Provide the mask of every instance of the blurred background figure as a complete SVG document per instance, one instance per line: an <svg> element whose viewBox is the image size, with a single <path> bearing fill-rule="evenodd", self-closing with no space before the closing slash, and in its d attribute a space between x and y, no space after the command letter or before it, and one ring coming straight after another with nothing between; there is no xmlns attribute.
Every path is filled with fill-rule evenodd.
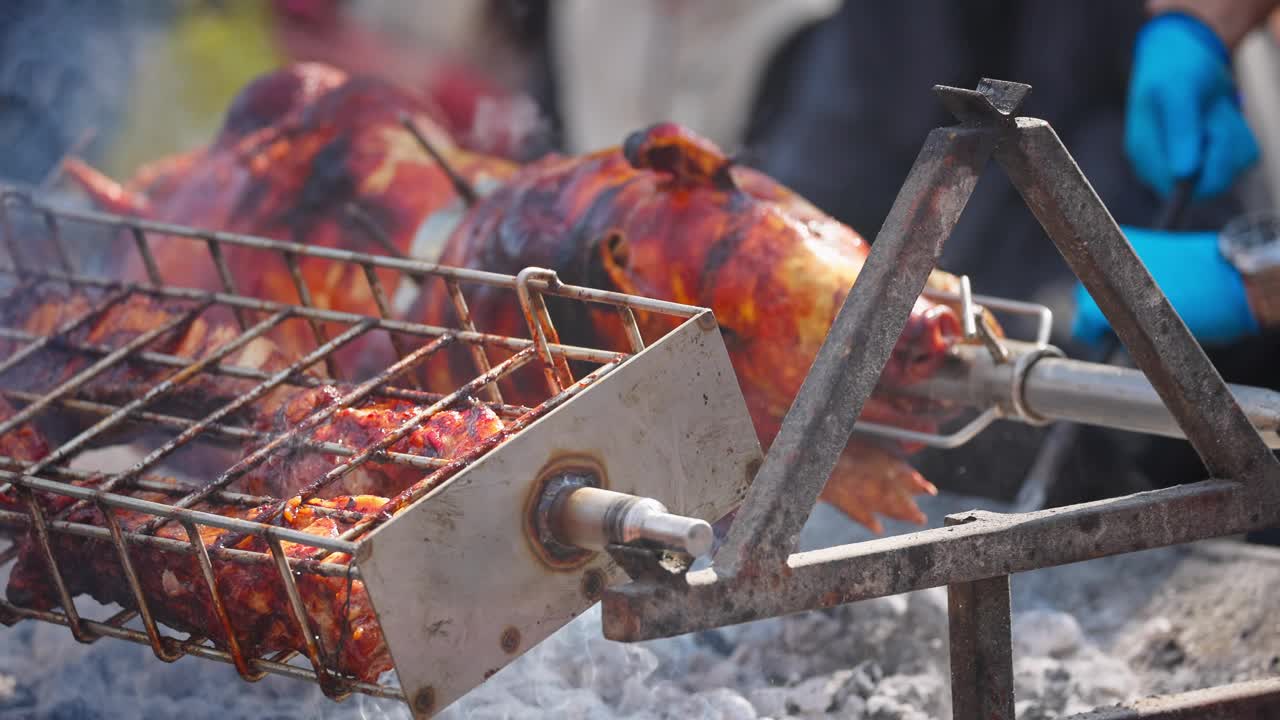
<svg viewBox="0 0 1280 720"><path fill-rule="evenodd" d="M1139 31L1128 95L1125 152L1143 182L1167 201L1178 183L1190 184L1193 199L1220 198L1236 190L1255 211L1224 226L1209 224L1187 231L1123 227L1124 232L1181 317L1228 380L1275 388L1280 385L1280 218L1276 213L1276 147L1279 138L1274 35L1253 32L1265 26L1280 4L1274 0L1148 0L1149 19ZM1197 480L1204 472L1187 444L1163 439L1145 439L1135 457L1140 473L1158 485ZM1085 289L1077 283L1073 339L1095 347L1112 334L1109 324ZM1272 146L1270 163L1262 162L1250 193L1247 175L1263 160L1260 139ZM1256 539L1276 543L1280 532L1258 533Z"/></svg>
<svg viewBox="0 0 1280 720"><path fill-rule="evenodd" d="M428 8L418 3L398 0L270 0L272 36L283 54L293 61L323 62L353 74L374 74L432 100L455 136L473 150L520 160L530 159L548 150L537 107L523 91L532 81L524 49L510 42L512 30L528 20L520 7L486 0L433 0Z"/></svg>
<svg viewBox="0 0 1280 720"><path fill-rule="evenodd" d="M1275 0L1246 0L1228 3L1217 0L1149 0L1147 6L1153 17L1139 31L1128 95L1125 140L1125 152L1145 184L1168 201L1177 183L1187 183L1196 199L1220 197L1230 191L1260 159L1260 148L1245 116L1231 59L1248 33L1259 27L1280 3ZM1124 227L1124 231L1193 334L1203 343L1220 347L1261 333L1270 318L1259 316L1269 303L1249 302L1246 277L1220 247L1220 233L1212 230L1189 232ZM1111 334L1109 324L1084 288L1077 283L1073 338L1094 346Z"/></svg>

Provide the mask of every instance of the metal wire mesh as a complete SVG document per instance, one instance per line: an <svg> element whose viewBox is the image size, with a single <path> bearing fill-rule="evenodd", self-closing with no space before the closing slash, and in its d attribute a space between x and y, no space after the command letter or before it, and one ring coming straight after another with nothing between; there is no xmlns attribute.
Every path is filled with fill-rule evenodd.
<svg viewBox="0 0 1280 720"><path fill-rule="evenodd" d="M23 552L38 554L58 606L44 609L0 599L0 619L9 624L28 618L64 625L83 643L109 636L149 645L160 660L173 661L185 654L229 662L251 682L271 673L316 681L335 699L356 692L401 698L398 688L353 677L334 660L350 631L345 608L338 648L325 646L299 582L309 576L345 582L348 605L361 578L355 561L363 537L530 423L570 399L644 345L635 311L688 319L697 308L561 284L551 272L531 268L516 277L448 267L396 256L378 256L60 208L13 190L0 194L1 288L10 300L54 286L82 300L52 332L34 332L11 313L0 325L0 396L14 411L0 414L0 438L54 425L62 429L46 454L26 458L0 452L0 523L14 543L0 558L10 564ZM232 566L278 580L299 645L256 654L242 646L255 630L235 625L237 590L224 579ZM190 637L174 634L159 618L163 604L140 578L139 557L155 572L153 551L195 565L217 627L184 629ZM397 444L444 410L475 405L488 407L501 419L503 430L454 458L405 451ZM128 596L115 598L124 610L100 621L81 616L64 551L70 541L113 555ZM543 295L616 309L629 348L582 347L560 344ZM373 509L333 507L313 501L344 476L371 464L412 469L417 480ZM323 455L333 460L292 498L257 496L236 491L236 481L283 452ZM300 266L303 259L359 270L380 314L369 316L324 307ZM311 437L336 414L374 400L408 401L411 408L388 432L361 445ZM444 281L458 322L456 327L436 327L393 316L387 277L411 288ZM285 428L245 420L273 392L339 386L337 399ZM512 307L528 321L529 337L495 334L476 327L467 308L467 290L477 287L508 289ZM283 260L298 302L281 302L241 292L243 259L227 262L231 249ZM216 270L216 290L170 284L152 249L157 237L190 245L191 258L206 258ZM314 343L277 370L229 363L252 343L304 322ZM113 309L141 297L165 309L156 325L91 342L86 331ZM395 362L365 377L344 377L337 351L380 332L394 349ZM420 371L427 361L456 346L465 348L475 370L472 378L454 388L423 387ZM225 342L202 354L181 354L156 342L198 320L235 326ZM543 367L546 393L536 406L506 403L497 383L524 366ZM103 472L80 461L86 450L128 441L146 453L121 472ZM168 406L196 383L236 383L234 393L199 411ZM53 352L78 364L39 388L12 381L28 365L46 362ZM292 507L331 519L342 532L320 535L293 528L280 520ZM146 278L127 283L94 258L135 252ZM104 378L138 378L108 398L85 390ZM361 216L358 227L376 237L376 222ZM190 457L190 449L207 446L214 455ZM575 379L570 362L587 369Z"/></svg>

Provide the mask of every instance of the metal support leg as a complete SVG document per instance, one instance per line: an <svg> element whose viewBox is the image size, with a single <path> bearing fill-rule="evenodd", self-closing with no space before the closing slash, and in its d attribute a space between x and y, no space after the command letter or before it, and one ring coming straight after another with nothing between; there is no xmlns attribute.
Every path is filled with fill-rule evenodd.
<svg viewBox="0 0 1280 720"><path fill-rule="evenodd" d="M1268 720L1280 717L1280 679L1270 678L1192 691L1175 695L1144 699L1111 708L1104 708L1073 716L1068 720Z"/></svg>
<svg viewBox="0 0 1280 720"><path fill-rule="evenodd" d="M1097 302L1138 367L1148 378L1213 476L1256 485L1280 483L1280 466L1227 388L1223 380L1152 277L1053 129L1041 119L1017 118L1016 142L1003 142L994 155L1071 268Z"/></svg>
<svg viewBox="0 0 1280 720"><path fill-rule="evenodd" d="M954 720L1015 720L1011 638L1010 577L1006 575L971 582L948 585L951 683Z"/></svg>
<svg viewBox="0 0 1280 720"><path fill-rule="evenodd" d="M836 318L751 487L714 563L723 574L777 572L795 549L797 537L850 436L857 419L878 380L937 259L1000 139L1013 129L1014 112L1030 88L1020 84L986 80L979 91L938 88L939 95L965 122L931 132L871 249L869 257Z"/></svg>

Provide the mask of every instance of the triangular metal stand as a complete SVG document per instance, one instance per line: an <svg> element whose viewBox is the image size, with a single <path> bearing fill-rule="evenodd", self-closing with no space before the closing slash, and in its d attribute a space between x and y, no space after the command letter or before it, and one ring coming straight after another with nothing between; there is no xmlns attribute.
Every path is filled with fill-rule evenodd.
<svg viewBox="0 0 1280 720"><path fill-rule="evenodd" d="M627 641L666 636L941 585L951 588L954 717L1014 717L1009 632L1008 574L1034 569L1280 524L1280 465L1137 255L1053 129L1043 120L1015 116L1031 86L984 79L975 91L939 86L934 90L961 124L932 130L874 244L868 260L829 333L711 568L688 573L668 571L640 551L617 549L614 553L635 581L607 592L604 601L605 635ZM798 537L906 323L910 311L989 159L996 159L1072 269L1097 302L1140 370L1145 373L1215 479L1140 495L1022 515L970 513L948 519L952 527L793 555Z"/></svg>

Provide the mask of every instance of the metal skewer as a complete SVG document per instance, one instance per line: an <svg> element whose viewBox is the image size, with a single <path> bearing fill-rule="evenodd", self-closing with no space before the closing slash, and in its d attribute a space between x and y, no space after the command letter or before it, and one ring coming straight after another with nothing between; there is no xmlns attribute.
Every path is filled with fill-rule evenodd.
<svg viewBox="0 0 1280 720"><path fill-rule="evenodd" d="M1063 422L1050 429L1015 499L1013 512L1027 512L1044 508L1049 492L1055 484L1068 452L1076 446L1080 428L1079 424ZM1161 230L1169 230L1178 226L1190 201L1196 177L1178 182L1172 195L1159 214L1155 227ZM1126 356L1125 349L1116 335L1110 333L1096 356L1097 361L1112 365L1119 365L1125 362Z"/></svg>

